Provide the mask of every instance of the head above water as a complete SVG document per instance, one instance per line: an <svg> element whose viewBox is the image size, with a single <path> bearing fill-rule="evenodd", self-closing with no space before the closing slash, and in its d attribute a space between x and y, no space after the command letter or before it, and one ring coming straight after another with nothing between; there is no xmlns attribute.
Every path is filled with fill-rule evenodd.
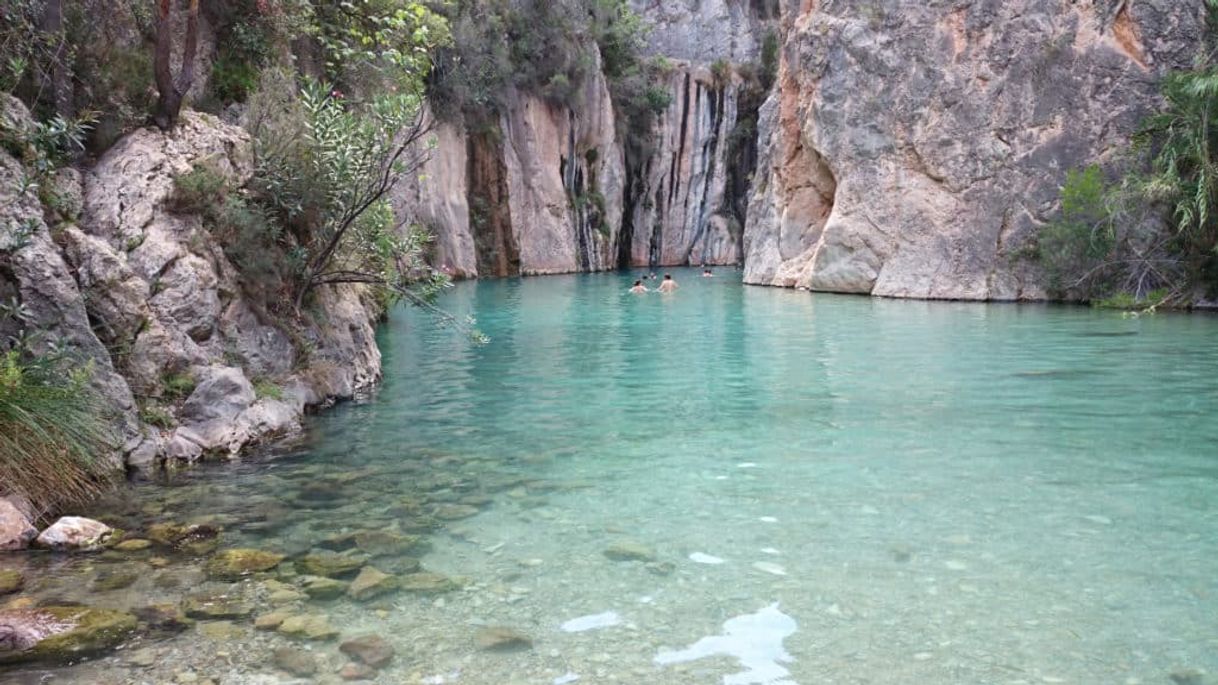
<svg viewBox="0 0 1218 685"><path fill-rule="evenodd" d="M642 280L636 280L633 285L635 286L639 286L642 285Z"/></svg>
<svg viewBox="0 0 1218 685"><path fill-rule="evenodd" d="M672 280L672 278L671 274L665 274L664 279L665 280Z"/></svg>

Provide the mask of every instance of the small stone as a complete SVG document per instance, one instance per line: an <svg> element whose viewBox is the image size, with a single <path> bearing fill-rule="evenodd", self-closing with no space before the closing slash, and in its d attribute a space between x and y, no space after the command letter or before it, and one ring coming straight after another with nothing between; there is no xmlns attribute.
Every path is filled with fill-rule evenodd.
<svg viewBox="0 0 1218 685"><path fill-rule="evenodd" d="M410 535L382 530L356 532L353 537L355 545L358 549L374 557L385 556L402 556L419 546L422 538L417 535Z"/></svg>
<svg viewBox="0 0 1218 685"><path fill-rule="evenodd" d="M433 508L432 515L436 518L443 521L452 521L459 520L471 517L479 513L480 509L474 506L459 504L452 504L446 503L437 505Z"/></svg>
<svg viewBox="0 0 1218 685"><path fill-rule="evenodd" d="M4 570L0 569L0 595L12 594L21 590L24 586L25 578L19 571L13 570Z"/></svg>
<svg viewBox="0 0 1218 685"><path fill-rule="evenodd" d="M263 630L276 630L285 620L293 615L293 612L286 610L277 610L257 617L254 624L256 629Z"/></svg>
<svg viewBox="0 0 1218 685"><path fill-rule="evenodd" d="M150 540L136 538L134 539L126 539L114 546L114 549L123 552L132 552L141 551L147 549L153 544Z"/></svg>
<svg viewBox="0 0 1218 685"><path fill-rule="evenodd" d="M667 561L661 562L652 562L645 565L646 570L655 575L660 576L666 576L670 575L676 570L676 566L673 562Z"/></svg>
<svg viewBox="0 0 1218 685"><path fill-rule="evenodd" d="M317 600L328 600L337 598L345 594L350 584L346 582L319 576L304 576L301 581L303 591L311 598Z"/></svg>
<svg viewBox="0 0 1218 685"><path fill-rule="evenodd" d="M209 621L198 624L197 629L199 634L210 640L223 642L239 640L244 636L245 632L242 628L227 620Z"/></svg>
<svg viewBox="0 0 1218 685"><path fill-rule="evenodd" d="M399 583L400 590L422 594L438 594L452 591L457 589L457 584L452 580L442 575L428 572L420 572L406 575L401 577Z"/></svg>
<svg viewBox="0 0 1218 685"><path fill-rule="evenodd" d="M1180 669L1172 672L1169 675L1170 680L1177 685L1205 685L1205 672L1194 669Z"/></svg>
<svg viewBox="0 0 1218 685"><path fill-rule="evenodd" d="M297 677L309 677L315 675L318 669L316 658L309 651L291 647L282 647L274 650L272 657L274 665L279 669Z"/></svg>
<svg viewBox="0 0 1218 685"><path fill-rule="evenodd" d="M93 581L92 587L93 591L102 592L116 590L126 588L134 584L140 577L140 573L129 568L118 568L104 571Z"/></svg>
<svg viewBox="0 0 1218 685"><path fill-rule="evenodd" d="M135 611L136 616L151 629L165 632L174 633L180 632L193 625L195 621L187 617L179 607L171 604L158 604L142 608Z"/></svg>
<svg viewBox="0 0 1218 685"><path fill-rule="evenodd" d="M100 551L115 533L114 529L101 522L82 517L67 516L61 518L41 533L34 542L37 546L57 551L70 551L89 552Z"/></svg>
<svg viewBox="0 0 1218 685"><path fill-rule="evenodd" d="M127 663L136 667L145 668L153 666L157 661L157 654L153 649L147 648L141 648L128 653L126 659Z"/></svg>
<svg viewBox="0 0 1218 685"><path fill-rule="evenodd" d="M34 528L29 519L15 504L8 499L0 497L0 551L9 551L26 549L31 541L37 537L38 531Z"/></svg>
<svg viewBox="0 0 1218 685"><path fill-rule="evenodd" d="M277 629L279 633L293 637L299 637L311 640L327 640L338 636L339 632L331 626L326 615L314 614L312 615L300 615L287 617Z"/></svg>
<svg viewBox="0 0 1218 685"><path fill-rule="evenodd" d="M354 662L349 662L340 669L339 675L343 680L352 681L370 680L376 677L376 671L372 668L366 665Z"/></svg>
<svg viewBox="0 0 1218 685"><path fill-rule="evenodd" d="M604 556L614 561L641 561L648 562L655 561L656 556L654 550L648 546L640 542L632 540L622 540L611 545L603 551Z"/></svg>
<svg viewBox="0 0 1218 685"><path fill-rule="evenodd" d="M382 572L370 566L365 566L348 588L347 596L360 601L365 601L398 589L398 581L396 577Z"/></svg>
<svg viewBox="0 0 1218 685"><path fill-rule="evenodd" d="M210 595L197 595L186 598L183 607L187 617L199 619L232 619L248 617L253 611L253 605L241 599L217 594Z"/></svg>
<svg viewBox="0 0 1218 685"><path fill-rule="evenodd" d="M475 642L480 649L491 651L511 651L529 649L533 647L532 639L511 628L500 626L488 626L479 629L475 634Z"/></svg>
<svg viewBox="0 0 1218 685"><path fill-rule="evenodd" d="M268 595L268 601L275 605L280 605L289 604L307 599L309 595L289 589L287 590L279 590Z"/></svg>
<svg viewBox="0 0 1218 685"><path fill-rule="evenodd" d="M218 553L207 562L206 571L211 578L220 580L235 581L254 573L268 571L276 567L284 559L283 555L252 549L228 549Z"/></svg>
<svg viewBox="0 0 1218 685"><path fill-rule="evenodd" d="M355 575L367 561L366 557L341 554L324 550L307 555L296 562L297 569L302 574L335 578Z"/></svg>
<svg viewBox="0 0 1218 685"><path fill-rule="evenodd" d="M378 635L367 634L355 637L340 644L339 648L341 652L362 663L377 669L383 668L393 659L395 651L391 645Z"/></svg>

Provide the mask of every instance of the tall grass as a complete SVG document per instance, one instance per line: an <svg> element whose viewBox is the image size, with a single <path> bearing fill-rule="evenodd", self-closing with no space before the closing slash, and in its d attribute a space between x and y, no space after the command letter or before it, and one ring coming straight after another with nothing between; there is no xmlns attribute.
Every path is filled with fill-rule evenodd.
<svg viewBox="0 0 1218 685"><path fill-rule="evenodd" d="M116 448L116 437L110 426L106 402L88 387L89 365L68 370L69 360L55 353L37 356L16 347L0 354L0 489L23 495L44 511L87 501L104 491L114 475L106 463L106 456Z"/></svg>

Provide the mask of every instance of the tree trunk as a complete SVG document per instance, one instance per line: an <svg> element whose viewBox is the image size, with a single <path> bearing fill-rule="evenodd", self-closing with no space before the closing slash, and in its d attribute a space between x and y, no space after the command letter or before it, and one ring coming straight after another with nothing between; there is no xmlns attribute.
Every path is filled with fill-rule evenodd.
<svg viewBox="0 0 1218 685"><path fill-rule="evenodd" d="M193 83L197 41L199 4L198 0L190 0L182 59L182 68L178 78L174 80L170 63L173 43L172 0L158 0L158 14L156 28L156 41L154 57L154 77L159 96L153 121L162 131L168 131L176 125L184 97Z"/></svg>
<svg viewBox="0 0 1218 685"><path fill-rule="evenodd" d="M41 31L53 37L55 47L50 68L50 89L55 113L65 119L71 118L75 114L73 106L73 87L71 75L67 61L68 46L63 25L63 0L47 0L41 22Z"/></svg>

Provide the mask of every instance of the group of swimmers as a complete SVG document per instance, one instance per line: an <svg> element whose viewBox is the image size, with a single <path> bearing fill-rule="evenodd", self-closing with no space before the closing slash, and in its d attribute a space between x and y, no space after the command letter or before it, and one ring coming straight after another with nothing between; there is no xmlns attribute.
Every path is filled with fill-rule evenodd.
<svg viewBox="0 0 1218 685"><path fill-rule="evenodd" d="M662 293L669 293L675 291L678 287L676 281L672 278L671 274L665 274L662 281L655 291ZM647 277L641 278L635 281L629 292L632 293L645 293L650 292L644 282L646 280L656 280L656 274L652 273ZM703 267L702 277L706 278L714 275L711 269Z"/></svg>

